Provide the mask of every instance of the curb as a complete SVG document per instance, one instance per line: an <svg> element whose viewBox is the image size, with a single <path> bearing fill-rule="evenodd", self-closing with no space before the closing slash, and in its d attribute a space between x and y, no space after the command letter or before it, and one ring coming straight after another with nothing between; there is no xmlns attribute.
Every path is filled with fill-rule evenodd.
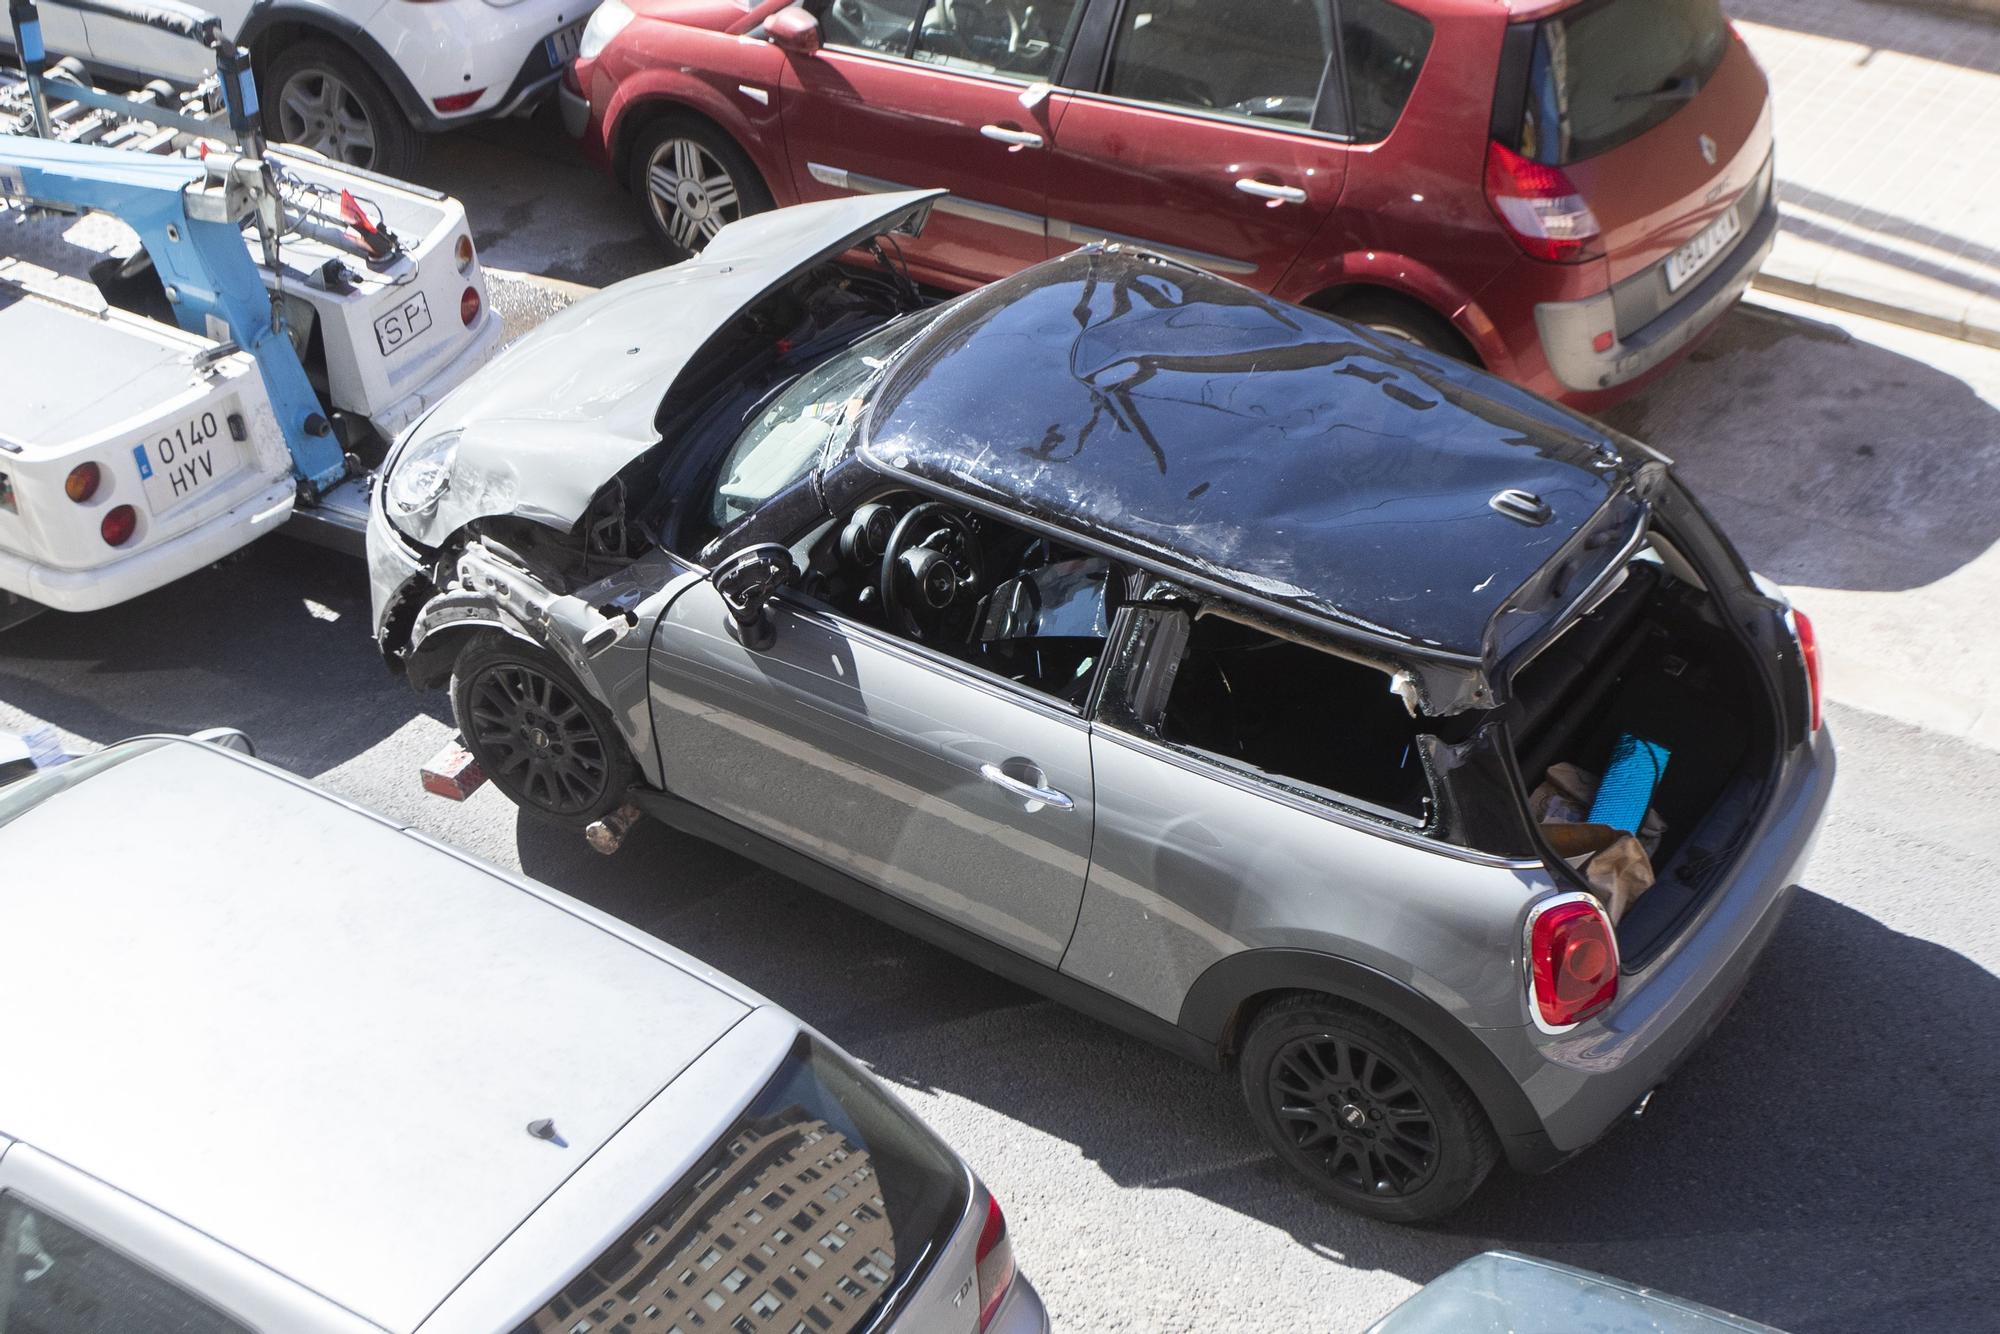
<svg viewBox="0 0 2000 1334"><path fill-rule="evenodd" d="M1944 309L1922 309L1877 292L1839 284L1760 272L1751 282L1754 289L1834 309L1846 311L1983 346L2000 349L2000 299L1967 296L1964 312L1955 315Z"/></svg>

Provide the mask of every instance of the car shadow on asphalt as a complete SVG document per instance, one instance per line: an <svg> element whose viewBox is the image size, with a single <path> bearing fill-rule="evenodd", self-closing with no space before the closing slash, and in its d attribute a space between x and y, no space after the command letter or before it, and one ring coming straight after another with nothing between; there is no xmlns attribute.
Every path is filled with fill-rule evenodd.
<svg viewBox="0 0 2000 1334"><path fill-rule="evenodd" d="M295 772L315 776L361 754L420 714L449 721L448 705L440 692L416 693L386 670L371 638L369 598L364 567L360 559L279 536L259 542L241 555L115 607L82 614L47 612L0 634L0 700L101 745L147 732L187 732L224 724L248 732L263 758Z"/></svg>
<svg viewBox="0 0 2000 1334"><path fill-rule="evenodd" d="M1738 305L1682 368L1604 416L1605 423L1639 438L1674 460L1676 473L1718 521L1752 567L1783 583L1858 590L1896 591L1926 586L1965 566L2000 540L2000 413L1962 380L1911 357L1859 340L1832 325L1753 305Z"/></svg>
<svg viewBox="0 0 2000 1334"><path fill-rule="evenodd" d="M1621 1125L1587 1153L1545 1177L1523 1177L1501 1169L1466 1210L1444 1224L1416 1230L1366 1222L1330 1206L1289 1178L1242 1115L1233 1077L1199 1070L700 840L647 823L607 862L575 837L519 817L515 834L524 870L683 948L802 1016L896 1083L969 1100L1090 1161L1121 1187L1186 1190L1287 1232L1310 1250L1349 1269L1385 1269L1422 1284L1479 1250L1501 1245L1603 1271L1795 1330L1977 1326L1989 1311L1986 1277L1962 1265L1967 1229L2000 1213L2000 1109L1991 1072L2000 1066L2000 980L1970 960L1804 890L1728 1021L1655 1099L1644 1122Z"/></svg>

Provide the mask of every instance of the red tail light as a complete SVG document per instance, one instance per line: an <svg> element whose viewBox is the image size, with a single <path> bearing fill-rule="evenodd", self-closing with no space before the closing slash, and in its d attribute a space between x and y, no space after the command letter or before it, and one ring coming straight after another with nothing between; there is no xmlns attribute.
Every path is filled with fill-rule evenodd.
<svg viewBox="0 0 2000 1334"><path fill-rule="evenodd" d="M983 1330L991 1322L1015 1277L1016 1265L1002 1210L997 1200L988 1195L989 1206L976 1251L976 1268L980 1302L979 1326Z"/></svg>
<svg viewBox="0 0 2000 1334"><path fill-rule="evenodd" d="M433 103L438 112L451 113L461 111L474 105L484 93L485 89L481 88L434 98Z"/></svg>
<svg viewBox="0 0 2000 1334"><path fill-rule="evenodd" d="M1600 255L1598 220L1566 174L1559 168L1531 161L1494 140L1489 145L1483 181L1490 205L1521 249L1533 258L1558 262L1577 262Z"/></svg>
<svg viewBox="0 0 2000 1334"><path fill-rule="evenodd" d="M1820 660L1815 631L1810 618L1804 613L1794 608L1791 613L1794 633L1798 642L1809 689L1811 729L1816 731L1822 726L1822 694Z"/></svg>
<svg viewBox="0 0 2000 1334"><path fill-rule="evenodd" d="M100 529L103 540L113 547L121 546L132 537L136 529L136 512L131 505L121 504L108 511L101 522Z"/></svg>
<svg viewBox="0 0 2000 1334"><path fill-rule="evenodd" d="M468 286L461 295L460 312L462 323L468 327L472 326L479 317L482 309L482 303L478 290L472 286Z"/></svg>
<svg viewBox="0 0 2000 1334"><path fill-rule="evenodd" d="M1616 938L1607 914L1595 899L1582 894L1549 900L1531 919L1529 934L1532 1003L1542 1027L1556 1029L1571 1025L1606 1007L1616 996L1619 965Z"/></svg>

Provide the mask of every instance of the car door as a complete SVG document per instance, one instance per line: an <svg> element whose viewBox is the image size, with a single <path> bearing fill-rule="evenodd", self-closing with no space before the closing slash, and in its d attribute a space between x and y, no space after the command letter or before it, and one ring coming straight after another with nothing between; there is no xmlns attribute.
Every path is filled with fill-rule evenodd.
<svg viewBox="0 0 2000 1334"><path fill-rule="evenodd" d="M1084 80L1062 117L1050 161L1048 212L1052 253L1102 238L1139 242L1266 291L1273 289L1340 198L1348 149L1335 132L1344 101L1339 95L1332 0L1124 0L1109 28L1098 78Z"/></svg>
<svg viewBox="0 0 2000 1334"><path fill-rule="evenodd" d="M823 46L811 55L789 57L781 84L782 118L795 186L801 199L823 199L847 193L938 187L950 189L910 254L935 277L956 285L988 282L1046 257L1047 150L1064 100L1047 95L1043 82L1060 67L1080 0L1059 0L1026 8L1008 0L816 0ZM1043 11L1025 25L1014 15Z"/></svg>
<svg viewBox="0 0 2000 1334"><path fill-rule="evenodd" d="M143 7L134 7L135 18L93 10L82 16L91 47L93 65L106 71L144 78L160 77L176 82L195 82L215 72L215 55L195 39L145 21ZM232 36L241 30L251 7L249 0L204 0L196 7L219 18L224 33ZM54 11L55 5L44 5L44 13Z"/></svg>
<svg viewBox="0 0 2000 1334"><path fill-rule="evenodd" d="M668 791L1041 963L1057 964L1076 919L1088 867L1094 810L1088 728L1081 717L1060 703L902 639L840 617L788 593L773 600L774 632L762 648L745 647L713 585L703 580L676 597L655 627L649 671L653 717Z"/></svg>

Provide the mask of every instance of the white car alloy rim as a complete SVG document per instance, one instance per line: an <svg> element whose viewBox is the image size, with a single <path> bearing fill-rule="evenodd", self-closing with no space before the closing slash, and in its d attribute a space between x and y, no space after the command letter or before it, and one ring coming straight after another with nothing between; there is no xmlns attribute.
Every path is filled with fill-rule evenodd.
<svg viewBox="0 0 2000 1334"><path fill-rule="evenodd" d="M316 68L294 73L281 90L278 103L280 127L285 141L304 146L341 162L365 168L372 165L375 153L374 131L365 109L354 91L335 75Z"/></svg>
<svg viewBox="0 0 2000 1334"><path fill-rule="evenodd" d="M675 244L690 252L699 251L723 226L741 216L738 186L729 172L702 145L690 139L674 138L659 143L648 162L647 177L652 207L662 227Z"/></svg>

